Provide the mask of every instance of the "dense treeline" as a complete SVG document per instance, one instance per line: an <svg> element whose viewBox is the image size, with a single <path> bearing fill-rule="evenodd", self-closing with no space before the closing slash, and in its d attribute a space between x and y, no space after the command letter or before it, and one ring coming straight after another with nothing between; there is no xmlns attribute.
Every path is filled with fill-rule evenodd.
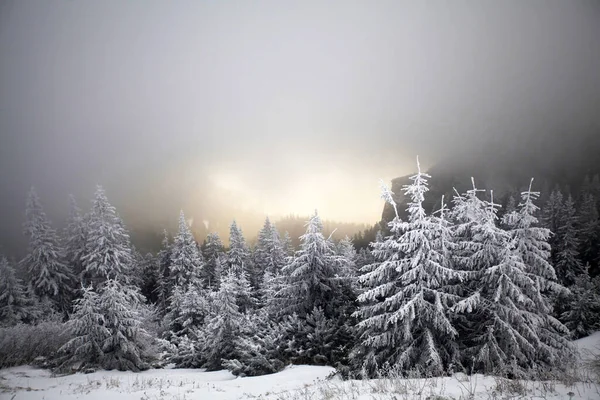
<svg viewBox="0 0 600 400"><path fill-rule="evenodd" d="M402 189L407 202L405 215L389 189L383 188L383 198L394 208L396 217L384 227L378 226L354 238L357 243L369 237L369 245L358 244L347 238L337 241L324 235L323 223L315 212L298 238L281 234L267 218L254 246L250 247L235 220L230 226L229 247L225 248L219 235L211 232L201 244L196 241L182 211L174 238L165 231L162 249L156 254L140 254L131 243L126 227L100 186L97 190L90 211L84 214L72 199L68 224L62 233L53 229L33 188L28 197L24 232L29 241L28 255L17 263L0 258L0 352L6 365L38 361L62 373L97 368L138 370L174 363L178 367L228 369L238 375L256 375L278 371L290 363L333 365L342 373L372 376L392 368L435 376L460 371L520 376L564 369L575 354L568 339L582 337L600 328L600 280L596 276L600 262L600 178L586 178L577 195L555 188L540 209L532 185L501 208L490 191L479 190L473 180L472 188L449 199L438 199L439 209L429 213L423 205L427 197L429 176L419 170ZM15 337L41 337L52 331L53 345L33 350Z"/></svg>

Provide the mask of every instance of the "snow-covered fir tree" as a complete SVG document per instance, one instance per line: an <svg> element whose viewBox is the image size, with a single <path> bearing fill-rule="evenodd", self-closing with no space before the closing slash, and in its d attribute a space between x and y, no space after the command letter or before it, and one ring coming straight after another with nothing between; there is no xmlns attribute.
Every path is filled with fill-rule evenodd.
<svg viewBox="0 0 600 400"><path fill-rule="evenodd" d="M257 275L252 262L250 249L248 247L242 231L235 221L233 221L230 227L229 248L227 252L228 269L231 269L238 277L245 273L247 277L251 282L255 279Z"/></svg>
<svg viewBox="0 0 600 400"><path fill-rule="evenodd" d="M60 242L57 233L52 227L43 210L39 199L33 187L27 198L25 233L29 240L28 253L21 262L24 268L28 272L29 282L32 291L40 299L48 298L58 310L65 311L69 309L71 298L71 289L74 278L71 270L66 261L65 251Z"/></svg>
<svg viewBox="0 0 600 400"><path fill-rule="evenodd" d="M561 291L560 286L551 283L556 281L556 275L552 266L549 261L551 252L551 247L548 241L552 234L549 229L539 226L539 221L537 217L539 207L534 203L539 197L541 193L532 191L533 178L530 183L529 189L521 194L521 202L510 212L506 213L503 219L504 224L508 227L515 249L523 260L527 268L527 272L531 273L544 279L553 286L555 290Z"/></svg>
<svg viewBox="0 0 600 400"><path fill-rule="evenodd" d="M561 317L561 319L570 331L573 339L576 339L588 336L594 332L600 330L600 276L592 279L586 274L582 274L576 278L574 284L571 288L571 296L561 298L568 303Z"/></svg>
<svg viewBox="0 0 600 400"><path fill-rule="evenodd" d="M147 253L142 257L141 266L139 269L142 276L140 289L143 296L148 303L156 304L158 301L160 273L160 269L159 260L151 253Z"/></svg>
<svg viewBox="0 0 600 400"><path fill-rule="evenodd" d="M580 259L584 265L588 264L591 271L595 271L600 261L600 219L598 211L596 198L590 193L584 193L582 197L582 201L578 211L579 217L579 230L578 235L580 239L579 248Z"/></svg>
<svg viewBox="0 0 600 400"><path fill-rule="evenodd" d="M511 224L523 228L521 239L528 240L538 246L529 259L524 259L519 250L523 245L508 232L501 229L496 225L498 205L492 201L481 201L477 195L475 184L466 196L456 198L454 211L460 237L459 247L461 251L456 259L461 268L472 272L465 286L469 296L454 307L463 318L458 320L457 328L460 333L461 343L464 348L463 361L468 370L515 376L521 376L532 368L541 367L552 368L567 360L572 350L565 338L565 327L547 315L551 308L548 300L539 293L543 290L554 287L553 281L544 276L546 269L543 264L545 231L532 229L533 218L530 214L532 196L530 192L524 193L525 201L521 206L519 218L514 214ZM523 222L516 219L523 218Z"/></svg>
<svg viewBox="0 0 600 400"><path fill-rule="evenodd" d="M205 338L199 337L201 329L210 310L210 293L205 292L203 288L190 284L185 291L183 288L176 287L173 293L172 306L172 312L166 317L170 322L169 330L170 342L175 346L170 361L175 364L178 368L198 368L202 366L203 361L202 354L199 350L199 343Z"/></svg>
<svg viewBox="0 0 600 400"><path fill-rule="evenodd" d="M336 253L334 244L323 236L321 219L316 212L306 224L306 233L300 237L301 244L300 249L296 251L290 263L284 267L283 271L288 280L279 295L283 301L282 310L284 314L296 313L301 317L306 315L318 307L322 308L328 317L336 315L335 307L338 301L344 301L339 297L341 290L341 281L338 277L340 273L341 259Z"/></svg>
<svg viewBox="0 0 600 400"><path fill-rule="evenodd" d="M139 313L142 298L136 289L111 278L103 283L101 294L97 293L91 286L83 289L83 297L76 300L73 314L67 324L68 332L73 338L64 345L60 351L65 355L59 371L95 369L99 368L138 371L148 368L151 355L147 350L148 341L146 332L142 328Z"/></svg>
<svg viewBox="0 0 600 400"><path fill-rule="evenodd" d="M527 294L535 302L537 315L541 322L538 328L539 347L536 351L536 355L541 358L540 362L543 364L552 363L552 359L561 354L564 349L569 347L566 338L566 330L559 321L552 316L552 310L551 299L561 296L565 296L569 293L565 288L558 284L554 269L550 263L551 246L548 241L551 235L550 229L540 227L537 215L540 208L534 203L539 197L541 193L532 191L533 178L528 190L523 192L517 210L505 215L505 224L510 228L509 232L511 236L511 244L525 266L525 271L535 284L535 290Z"/></svg>
<svg viewBox="0 0 600 400"><path fill-rule="evenodd" d="M163 237L161 249L157 255L158 263L158 276L156 292L157 300L157 306L160 313L162 315L166 314L168 307L168 300L171 295L171 282L170 275L171 255L172 251L170 242L168 232L164 229L164 237Z"/></svg>
<svg viewBox="0 0 600 400"><path fill-rule="evenodd" d="M15 270L11 264L5 256L0 255L0 326L10 326L24 322L31 322L33 318L31 308L33 304L27 293L22 281L17 276Z"/></svg>
<svg viewBox="0 0 600 400"><path fill-rule="evenodd" d="M205 287L210 288L213 290L218 290L221 272L225 258L224 246L218 234L219 233L210 233L205 240L203 251L205 259L204 275L203 276Z"/></svg>
<svg viewBox="0 0 600 400"><path fill-rule="evenodd" d="M95 195L89 219L88 233L86 238L85 253L82 258L83 268L81 280L86 287L91 284L94 289L98 288L108 279L117 279L123 282L129 282L133 263L133 257L130 242L129 235L115 209L109 202L102 187L98 186Z"/></svg>
<svg viewBox="0 0 600 400"><path fill-rule="evenodd" d="M129 270L130 284L137 287L141 289L144 280L145 258L143 254L137 249L135 245L131 244L131 248L132 262L131 266Z"/></svg>
<svg viewBox="0 0 600 400"><path fill-rule="evenodd" d="M191 283L195 285L200 281L203 272L204 262L203 258L185 218L183 211L181 211L179 221L179 230L171 247L169 279L172 288L179 286L185 288Z"/></svg>
<svg viewBox="0 0 600 400"><path fill-rule="evenodd" d="M345 374L348 370L348 355L354 345L353 332L348 325L346 318L328 318L321 308L317 307L303 318L299 318L295 313L284 320L279 329L282 330L280 342L282 347L280 351L284 355L284 359L288 360L295 364L330 365L335 366L339 372Z"/></svg>
<svg viewBox="0 0 600 400"><path fill-rule="evenodd" d="M103 343L102 367L109 370L113 369L133 371L145 370L149 367L148 361L152 357L147 351L148 342L146 338L147 334L141 327L141 319L139 310L143 302L143 298L135 287L125 285L116 280L110 279L103 286L102 292L99 298L99 304L108 333Z"/></svg>
<svg viewBox="0 0 600 400"><path fill-rule="evenodd" d="M561 214L562 212L564 199L561 190L557 187L551 192L549 197L542 210L542 217L541 219L544 227L549 228L551 232L556 233L560 225Z"/></svg>
<svg viewBox="0 0 600 400"><path fill-rule="evenodd" d="M281 270L285 264L285 258L286 258L279 234L276 228L267 217L264 224L263 228L260 230L254 254L254 263L259 274L258 279L261 280L263 274L267 271L274 276L280 274Z"/></svg>
<svg viewBox="0 0 600 400"><path fill-rule="evenodd" d="M196 331L203 323L206 316L209 311L209 306L207 292L197 283L195 284L191 283L186 286L176 286L172 294L170 311L167 318L170 322L169 327L169 335L179 337L186 336L190 339L197 340Z"/></svg>
<svg viewBox="0 0 600 400"><path fill-rule="evenodd" d="M356 265L357 257L357 253L351 239L347 236L338 243L336 249L337 253L341 258L342 265L340 267L340 274L345 277L352 278L356 277L357 273Z"/></svg>
<svg viewBox="0 0 600 400"><path fill-rule="evenodd" d="M74 311L70 318L66 324L68 334L72 337L59 351L63 356L61 365L57 368L59 372L68 372L72 370L83 370L94 369L102 367L104 351L103 350L104 344L110 334L105 317L102 311L100 297L91 287L83 288L82 297L75 300Z"/></svg>
<svg viewBox="0 0 600 400"><path fill-rule="evenodd" d="M281 336L277 324L270 320L266 310L258 310L251 314L243 316L240 325L240 334L237 336L235 346L237 349L237 354L235 359L229 359L224 361L223 365L234 374L240 376L254 376L273 373L277 372L283 369L285 365L280 359L279 348L281 341Z"/></svg>
<svg viewBox="0 0 600 400"><path fill-rule="evenodd" d="M428 374L442 374L460 362L456 341L457 333L450 320L450 307L459 299L444 289L451 283L462 279L461 273L455 270L451 262L450 251L452 245L450 228L442 213L438 219L427 216L423 207L424 195L428 191L427 182L429 176L419 170L409 179L413 182L403 188L406 197L410 199L408 206L408 222L401 222L398 216L389 224L393 234L383 242L374 244L375 250L383 259L360 279L370 288L358 298L363 305L357 313L360 320L358 327L361 332L362 348L360 353L365 362L364 368L369 373L374 373L376 367L385 364L404 369L417 369ZM392 202L390 194L383 197Z"/></svg>
<svg viewBox="0 0 600 400"><path fill-rule="evenodd" d="M227 266L229 273L233 273L236 278L232 284L234 288L230 288L235 295L237 304L240 311L244 313L248 310L254 308L257 304L258 290L259 288L258 275L251 259L251 254L241 230L234 220L230 228L230 246L227 255Z"/></svg>
<svg viewBox="0 0 600 400"><path fill-rule="evenodd" d="M279 292L283 287L285 282L285 277L281 274L273 276L269 271L266 271L261 282L259 294L259 308L265 309L270 316L274 317L280 313L280 302L277 296Z"/></svg>
<svg viewBox="0 0 600 400"><path fill-rule="evenodd" d="M555 240L555 262L554 267L558 278L561 283L567 287L572 285L577 277L586 272L584 267L579 258L579 242L577 228L577 218L575 204L570 194L563 203L557 228Z"/></svg>
<svg viewBox="0 0 600 400"><path fill-rule="evenodd" d="M78 206L74 196L70 194L69 199L69 214L66 227L64 231L63 240L65 245L66 259L74 276L78 281L83 269L83 263L82 258L85 254L86 238L87 230L81 210Z"/></svg>
<svg viewBox="0 0 600 400"><path fill-rule="evenodd" d="M206 323L201 332L203 339L201 346L204 362L203 366L209 370L223 369L225 360L237 359L239 355L238 338L241 324L243 316L238 307L236 299L236 281L238 278L234 270L230 269L222 278L221 284L214 300L212 309Z"/></svg>
<svg viewBox="0 0 600 400"><path fill-rule="evenodd" d="M284 234L282 241L282 245L283 251L286 257L290 257L293 256L295 250L293 244L290 234L286 231Z"/></svg>
<svg viewBox="0 0 600 400"><path fill-rule="evenodd" d="M346 278L341 277L342 257L336 254L334 243L323 236L321 221L316 211L306 225L306 233L300 237L300 248L283 270L283 286L276 296L279 303L279 312L277 316L285 320L294 315L300 323L290 325L285 334L284 341L292 341L296 344L288 350L286 357L293 362L301 362L306 361L303 355L314 354L313 350L318 348L324 351L319 354L319 362L326 362L340 368L348 363L347 356L350 349L353 345L353 337L349 334L354 323L351 314L355 311L354 303L355 295L350 284ZM323 337L305 329L307 325L317 314L323 317L328 328L327 342L320 342ZM278 307L273 304L270 308Z"/></svg>

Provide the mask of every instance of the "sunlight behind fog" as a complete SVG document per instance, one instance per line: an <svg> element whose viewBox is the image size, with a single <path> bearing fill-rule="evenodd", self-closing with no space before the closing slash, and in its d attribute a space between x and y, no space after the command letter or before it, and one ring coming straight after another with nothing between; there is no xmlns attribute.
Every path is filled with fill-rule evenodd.
<svg viewBox="0 0 600 400"><path fill-rule="evenodd" d="M317 209L320 214L331 220L372 224L380 219L383 202L378 195L377 181L369 174L359 171L353 175L351 170L344 170L340 167L330 166L311 174L297 176L279 185L277 191L270 193L252 185L252 181L245 178L247 171L212 172L209 176L211 188L208 192L214 207L222 207L227 204L231 209L229 218L236 218L235 211L249 212L267 215L276 219L290 214L304 216L309 215ZM395 177L397 170L387 172L384 179L389 180ZM187 204L188 209L194 212L194 204Z"/></svg>

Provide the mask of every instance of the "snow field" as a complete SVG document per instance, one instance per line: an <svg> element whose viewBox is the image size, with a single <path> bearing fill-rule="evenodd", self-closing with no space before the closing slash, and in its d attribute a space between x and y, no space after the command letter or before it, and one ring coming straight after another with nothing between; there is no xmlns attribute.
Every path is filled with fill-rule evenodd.
<svg viewBox="0 0 600 400"><path fill-rule="evenodd" d="M582 381L568 386L561 382L510 380L491 376L456 374L452 377L421 379L411 379L395 378L343 381L337 377L331 377L335 371L332 367L310 366L291 366L278 373L254 377L237 378L227 371L208 372L197 369L155 369L138 373L114 371L100 371L92 373L53 377L50 371L24 366L0 370L0 400L57 400L61 399L110 400L136 399L143 400L222 400L245 399L278 400L340 399L357 400L442 400L446 399L465 400L561 399L578 400L600 400L600 386L598 378L589 368L589 362L594 354L600 354L600 331L592 335L575 342L582 356L582 361L578 374Z"/></svg>

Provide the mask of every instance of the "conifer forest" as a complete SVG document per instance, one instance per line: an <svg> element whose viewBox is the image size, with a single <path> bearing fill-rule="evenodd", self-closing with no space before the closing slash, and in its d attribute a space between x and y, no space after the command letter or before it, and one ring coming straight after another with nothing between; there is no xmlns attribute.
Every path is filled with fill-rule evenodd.
<svg viewBox="0 0 600 400"><path fill-rule="evenodd" d="M0 0L0 400L600 400L600 0L423 1L415 0L170 0Z"/></svg>
<svg viewBox="0 0 600 400"><path fill-rule="evenodd" d="M382 182L381 196L395 211L395 217L379 230L367 248L356 249L351 238L336 241L324 236L317 211L308 219L298 247L267 218L253 247L249 247L241 227L232 221L227 248L217 233L195 239L182 211L177 232L166 232L159 253L140 254L132 244L126 226L99 185L89 208L84 212L71 197L69 218L62 232L53 228L33 187L27 196L24 232L29 242L27 256L15 261L3 256L0 263L1 358L3 367L43 360L44 366L63 373L104 369L137 371L169 365L181 368L227 369L236 375L251 376L274 373L291 364L329 365L345 376L376 376L391 367L435 377L460 372L492 374L510 377L530 377L566 368L577 355L570 341L600 330L600 279L597 275L600 258L600 179L585 177L579 193L565 193L557 186L541 205L533 178L517 198L511 196L502 208L492 190L479 189L474 178L468 191L440 200L437 210L424 209L430 176L419 168L402 189L405 204L396 203L395 194ZM46 348L27 351L6 342L36 334L52 337Z"/></svg>

